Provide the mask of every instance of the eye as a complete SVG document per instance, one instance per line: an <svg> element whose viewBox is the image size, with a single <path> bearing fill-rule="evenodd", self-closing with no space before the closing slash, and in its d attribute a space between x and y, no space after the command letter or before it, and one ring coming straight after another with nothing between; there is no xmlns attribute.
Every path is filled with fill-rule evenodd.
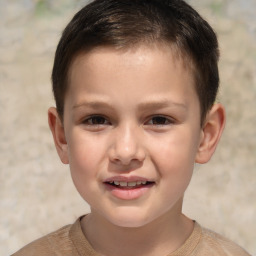
<svg viewBox="0 0 256 256"><path fill-rule="evenodd" d="M99 115L93 115L95 116L91 116L84 120L83 123L87 125L93 125L91 126L96 125L96 126L99 125L108 125L110 124L108 120L104 117Z"/></svg>
<svg viewBox="0 0 256 256"><path fill-rule="evenodd" d="M155 125L159 126L168 125L173 123L175 122L171 119L164 116L155 116L151 118L151 119L146 123L150 125Z"/></svg>

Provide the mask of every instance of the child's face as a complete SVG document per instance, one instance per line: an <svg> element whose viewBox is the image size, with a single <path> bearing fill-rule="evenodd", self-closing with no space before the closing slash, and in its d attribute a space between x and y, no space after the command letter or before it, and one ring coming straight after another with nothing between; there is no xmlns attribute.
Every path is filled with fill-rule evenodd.
<svg viewBox="0 0 256 256"><path fill-rule="evenodd" d="M169 47L140 47L124 51L118 51L111 48L102 48L76 58L70 70L70 85L65 99L64 120L65 137L63 162L69 162L72 176L75 186L83 198L90 204L93 215L101 217L119 226L138 227L153 221L166 214L174 215L181 211L179 207L185 191L190 181L202 138L202 131L200 127L200 110L199 101L195 91L191 72L186 68L180 60L174 58Z"/></svg>

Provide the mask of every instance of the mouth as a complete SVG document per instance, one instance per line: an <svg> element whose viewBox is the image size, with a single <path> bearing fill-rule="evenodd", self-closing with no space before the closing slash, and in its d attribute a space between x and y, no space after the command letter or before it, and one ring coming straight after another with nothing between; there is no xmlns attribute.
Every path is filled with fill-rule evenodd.
<svg viewBox="0 0 256 256"><path fill-rule="evenodd" d="M116 198L123 200L134 200L140 198L145 195L148 194L151 189L156 183L157 182L150 180L145 179L147 178L136 176L129 177L121 176L117 176L106 179L103 183L108 191Z"/></svg>
<svg viewBox="0 0 256 256"><path fill-rule="evenodd" d="M104 182L104 183L114 188L125 189L135 189L139 188L148 187L154 185L155 182L151 181L144 181L146 180L140 181L132 181L128 182L124 181L118 181L114 180L116 181L112 181Z"/></svg>

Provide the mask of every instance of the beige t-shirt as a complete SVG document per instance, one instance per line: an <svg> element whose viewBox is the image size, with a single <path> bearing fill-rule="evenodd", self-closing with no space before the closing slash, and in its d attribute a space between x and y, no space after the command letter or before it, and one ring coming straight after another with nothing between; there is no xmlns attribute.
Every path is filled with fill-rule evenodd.
<svg viewBox="0 0 256 256"><path fill-rule="evenodd" d="M65 226L58 230L31 243L12 255L13 256L99 256L90 245L83 233L81 227L81 216L74 224ZM174 252L166 256L238 256L250 256L247 252L237 245L229 240L214 232L201 227L198 223L195 222L194 229L190 236L182 246Z"/></svg>

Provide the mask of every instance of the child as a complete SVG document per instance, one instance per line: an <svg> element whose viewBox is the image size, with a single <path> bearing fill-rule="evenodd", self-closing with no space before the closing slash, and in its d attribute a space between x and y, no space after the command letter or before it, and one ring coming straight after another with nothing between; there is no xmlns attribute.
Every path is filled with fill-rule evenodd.
<svg viewBox="0 0 256 256"><path fill-rule="evenodd" d="M81 217L72 225L66 226L26 246L14 255L39 256L53 255L160 256L188 255L192 256L249 255L243 249L219 235L202 227L197 223L182 214L183 195L190 181L195 163L203 164L209 161L214 152L224 128L225 114L223 105L215 103L219 82L217 62L219 55L217 38L211 27L187 4L180 0L96 0L77 13L64 31L56 52L52 76L53 89L57 108L50 108L48 113L49 123L60 159L65 164L69 164L74 183L78 191L91 207L91 213Z"/></svg>

